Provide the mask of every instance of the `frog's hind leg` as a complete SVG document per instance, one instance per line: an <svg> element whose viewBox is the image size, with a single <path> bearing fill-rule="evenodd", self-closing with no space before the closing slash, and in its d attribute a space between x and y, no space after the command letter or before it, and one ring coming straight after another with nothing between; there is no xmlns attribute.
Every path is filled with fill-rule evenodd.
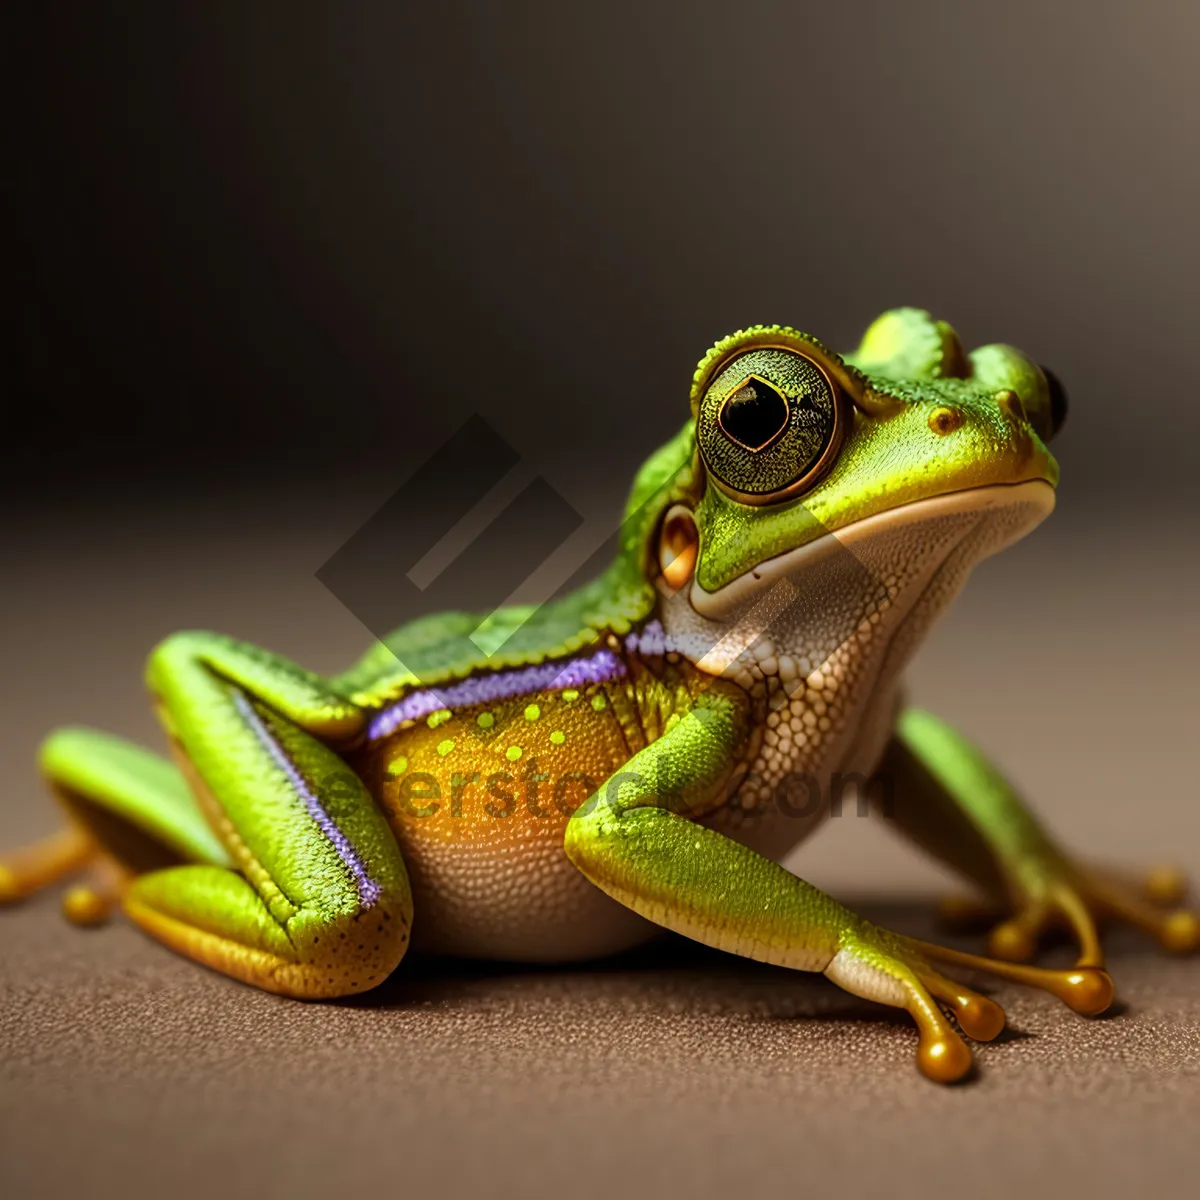
<svg viewBox="0 0 1200 1200"><path fill-rule="evenodd" d="M121 896L130 878L165 866L192 863L229 866L232 860L204 818L181 772L171 763L132 743L86 728L68 728L54 732L41 747L40 766L50 788L70 818L69 829L52 839L74 849L60 853L53 869L45 867L36 881L28 869L20 873L25 893L86 867L90 881L64 894L65 915L80 924L97 924ZM50 856L35 849L32 857L45 863Z"/></svg>
<svg viewBox="0 0 1200 1200"><path fill-rule="evenodd" d="M188 783L235 869L209 862L174 866L138 876L125 892L124 909L143 928L178 952L241 980L275 992L305 998L332 997L362 991L379 983L397 966L408 944L412 909L407 875L393 834L363 783L328 743L348 742L360 732L365 715L315 676L261 650L212 634L178 634L162 644L151 658L147 677Z"/></svg>

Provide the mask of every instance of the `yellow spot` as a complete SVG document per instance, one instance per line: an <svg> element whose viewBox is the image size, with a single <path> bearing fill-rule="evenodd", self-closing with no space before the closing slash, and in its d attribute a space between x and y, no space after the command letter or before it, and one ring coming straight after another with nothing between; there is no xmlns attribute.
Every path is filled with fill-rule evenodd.
<svg viewBox="0 0 1200 1200"><path fill-rule="evenodd" d="M478 715L477 720L478 726L483 729L490 729L494 724L495 717L490 713L485 712Z"/></svg>
<svg viewBox="0 0 1200 1200"><path fill-rule="evenodd" d="M578 691L574 689L567 689L562 692L562 699L566 702L570 703L578 699L579 695Z"/></svg>
<svg viewBox="0 0 1200 1200"><path fill-rule="evenodd" d="M592 697L591 704L595 711L602 711L607 705L607 700L604 694L598 693Z"/></svg>
<svg viewBox="0 0 1200 1200"><path fill-rule="evenodd" d="M566 739L565 734L562 730L555 730L550 735L550 740L553 745L563 745Z"/></svg>
<svg viewBox="0 0 1200 1200"><path fill-rule="evenodd" d="M394 775L401 775L407 770L408 764L407 757L401 756L392 760L388 765L387 769L389 774Z"/></svg>
<svg viewBox="0 0 1200 1200"><path fill-rule="evenodd" d="M512 745L506 749L506 755L509 760L514 762L520 759L523 752L520 746Z"/></svg>
<svg viewBox="0 0 1200 1200"><path fill-rule="evenodd" d="M538 720L541 714L539 706L535 704L530 704L525 708L524 713L525 719L530 722Z"/></svg>
<svg viewBox="0 0 1200 1200"><path fill-rule="evenodd" d="M449 754L454 748L455 744L453 739L445 739L437 745L437 753L443 757Z"/></svg>
<svg viewBox="0 0 1200 1200"><path fill-rule="evenodd" d="M429 715L427 719L427 724L430 729L435 729L450 719L452 715L451 711L447 709L442 709Z"/></svg>

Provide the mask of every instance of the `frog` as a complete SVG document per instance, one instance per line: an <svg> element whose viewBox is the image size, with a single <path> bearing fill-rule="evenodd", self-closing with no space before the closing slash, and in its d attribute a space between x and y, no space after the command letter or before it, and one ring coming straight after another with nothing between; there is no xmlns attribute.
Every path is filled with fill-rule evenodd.
<svg viewBox="0 0 1200 1200"><path fill-rule="evenodd" d="M145 679L171 751L169 759L92 728L59 728L40 746L39 767L68 820L55 835L0 860L0 899L15 902L64 879L63 911L79 925L102 924L116 908L169 949L242 983L299 1000L329 1000L370 990L395 974L408 950L482 960L567 963L620 954L669 931L736 956L824 977L855 997L908 1012L916 1028L916 1066L932 1081L951 1084L974 1072L971 1044L997 1038L1006 1013L976 976L1044 990L1083 1017L1104 1013L1115 999L1099 930L1114 919L1141 927L1172 953L1197 949L1200 927L1178 872L1120 873L1077 861L1038 820L999 768L953 724L907 701L903 669L977 564L1032 532L1054 509L1060 467L1048 447L1066 417L1066 391L1053 373L1004 342L967 349L953 327L920 308L884 312L845 356L790 325L751 325L717 341L693 372L685 425L637 471L609 565L593 579L542 604L424 615L383 637L341 675L321 676L280 655L225 635L194 630L170 635L150 653ZM986 955L927 941L873 923L787 868L783 860L841 808L850 789L859 811L874 812L974 886L978 900L950 902L950 914L988 920ZM1038 965L1046 935L1057 930L1074 946L1070 967Z"/></svg>

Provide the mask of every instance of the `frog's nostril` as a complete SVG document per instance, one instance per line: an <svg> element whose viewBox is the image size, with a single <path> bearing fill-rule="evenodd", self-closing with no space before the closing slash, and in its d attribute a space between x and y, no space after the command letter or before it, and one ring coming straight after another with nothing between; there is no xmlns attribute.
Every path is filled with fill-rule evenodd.
<svg viewBox="0 0 1200 1200"><path fill-rule="evenodd" d="M938 406L929 414L928 423L931 430L940 436L945 436L952 433L961 427L964 421L964 416L960 410L946 406Z"/></svg>
<svg viewBox="0 0 1200 1200"><path fill-rule="evenodd" d="M1048 383L1050 403L1051 436L1056 436L1065 422L1069 406L1067 392L1061 381L1053 371L1043 365L1041 369Z"/></svg>
<svg viewBox="0 0 1200 1200"><path fill-rule="evenodd" d="M996 402L1003 412L1013 420L1017 422L1025 421L1027 415L1020 397L1016 392L1009 389L1005 389L995 394Z"/></svg>

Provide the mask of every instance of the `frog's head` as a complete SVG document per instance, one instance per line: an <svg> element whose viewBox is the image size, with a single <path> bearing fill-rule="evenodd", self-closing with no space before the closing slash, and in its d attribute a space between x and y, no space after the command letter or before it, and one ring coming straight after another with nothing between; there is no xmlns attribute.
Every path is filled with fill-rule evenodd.
<svg viewBox="0 0 1200 1200"><path fill-rule="evenodd" d="M846 549L878 577L900 574L926 583L954 550L956 564L965 568L1033 528L1052 509L1059 468L1046 446L1065 416L1065 396L1054 378L1014 348L992 344L966 355L952 329L918 310L900 308L874 322L856 353L842 359L810 336L782 326L754 326L719 341L697 366L691 396L696 455L692 494L666 511L659 528L658 553L664 579L674 591L685 588L694 611L717 620L741 609L774 582L787 578L801 586L830 546Z"/></svg>

